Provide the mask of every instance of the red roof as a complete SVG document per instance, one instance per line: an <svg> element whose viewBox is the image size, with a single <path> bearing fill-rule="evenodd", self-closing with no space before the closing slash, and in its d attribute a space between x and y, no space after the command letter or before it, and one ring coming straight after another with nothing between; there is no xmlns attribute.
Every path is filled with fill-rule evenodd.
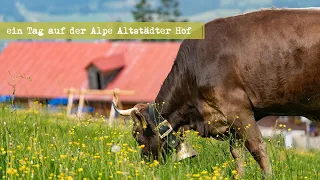
<svg viewBox="0 0 320 180"><path fill-rule="evenodd" d="M172 42L118 42L88 43L66 42L13 42L8 45L0 55L0 82L0 95L8 95L13 93L14 89L10 84L15 84L15 97L22 97L49 98L67 96L62 92L66 88L88 88L88 76L85 68L92 63L103 69L113 68L123 66L124 67L117 76L105 89L112 89L117 88L125 90L132 90L137 93L133 96L121 96L122 101L138 102L142 101L146 102L153 101L172 66L180 45L180 43ZM111 100L111 96L101 97L102 100ZM31 81L20 77L20 75L31 78ZM107 60L114 63L105 63ZM123 59L118 59L123 55Z"/></svg>
<svg viewBox="0 0 320 180"><path fill-rule="evenodd" d="M101 72L106 72L120 68L125 66L124 58L124 54L114 54L116 55L105 56L99 57L95 59L90 63L88 67L91 65L93 65L97 67Z"/></svg>

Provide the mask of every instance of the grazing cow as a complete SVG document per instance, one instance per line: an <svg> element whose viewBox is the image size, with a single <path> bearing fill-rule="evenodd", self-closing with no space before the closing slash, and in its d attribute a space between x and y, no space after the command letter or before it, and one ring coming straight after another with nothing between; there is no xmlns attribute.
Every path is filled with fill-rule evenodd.
<svg viewBox="0 0 320 180"><path fill-rule="evenodd" d="M272 174L272 170L267 153L266 145L256 122L265 116L272 115L303 116L316 121L320 118L320 9L305 9L267 9L235 16L217 19L205 24L205 40L184 40L181 44L172 68L165 80L154 102L145 104L140 103L127 110L120 110L114 105L117 112L123 115L131 115L136 124L133 130L133 134L139 144L144 144L143 154L157 158L161 149L178 148L183 141L175 132L180 131L186 128L198 131L201 137L215 137L219 135L235 135L239 140L243 140L247 149L259 164L264 174L268 175ZM231 140L230 148L232 154L235 159L240 156L238 149ZM240 160L236 166L239 173L243 172Z"/></svg>

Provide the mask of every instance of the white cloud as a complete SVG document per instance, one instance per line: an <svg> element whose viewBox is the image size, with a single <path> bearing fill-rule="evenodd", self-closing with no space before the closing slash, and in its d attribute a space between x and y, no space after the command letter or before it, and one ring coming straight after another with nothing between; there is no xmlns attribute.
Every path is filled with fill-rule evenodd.
<svg viewBox="0 0 320 180"><path fill-rule="evenodd" d="M105 3L105 5L109 8L116 9L127 8L131 8L135 6L138 2L138 0L115 0L117 1L113 1ZM157 3L157 0L151 0L147 2L153 7L155 7Z"/></svg>
<svg viewBox="0 0 320 180"><path fill-rule="evenodd" d="M225 7L223 8L232 7L238 6L238 7L255 6L259 6L272 5L272 0L220 0L220 7Z"/></svg>
<svg viewBox="0 0 320 180"><path fill-rule="evenodd" d="M129 22L134 21L131 12L126 11L126 12L105 13L96 13L86 14L82 15L77 13L65 15L52 15L47 13L43 13L30 11L23 6L22 4L18 3L17 2L16 6L21 15L25 17L27 21L31 21L35 22L40 21L55 22L53 21L59 22L57 21L66 22L66 21L73 22L77 22L81 21L86 22L84 21L91 22L89 21L96 22L103 22L108 21L110 22L119 20L123 21L127 21Z"/></svg>
<svg viewBox="0 0 320 180"><path fill-rule="evenodd" d="M110 8L119 9L127 7L133 7L137 2L137 0L116 0L118 1L114 1L108 2L106 4L108 8Z"/></svg>
<svg viewBox="0 0 320 180"><path fill-rule="evenodd" d="M15 5L17 9L22 16L24 16L24 17L27 21L36 22L39 20L36 18L31 14L30 14L23 4L22 4L18 2L17 1Z"/></svg>
<svg viewBox="0 0 320 180"><path fill-rule="evenodd" d="M24 16L27 17L28 22L29 21L50 22L81 22L79 21L86 22L107 22L105 21L111 22L116 21L118 20L131 22L134 21L132 17L131 13L127 12L111 13L95 13L84 15L78 14L78 13L66 15L53 15L45 13L29 12Z"/></svg>
<svg viewBox="0 0 320 180"><path fill-rule="evenodd" d="M245 7L250 5L251 6L259 6L272 5L272 0L238 0L237 3L238 6Z"/></svg>
<svg viewBox="0 0 320 180"><path fill-rule="evenodd" d="M187 17L186 18L190 21L196 21L207 22L213 20L217 18L223 17L236 15L241 13L240 9L215 9L217 10L212 10L204 12Z"/></svg>
<svg viewBox="0 0 320 180"><path fill-rule="evenodd" d="M236 0L220 0L220 7L225 7L232 6L236 4Z"/></svg>
<svg viewBox="0 0 320 180"><path fill-rule="evenodd" d="M243 13L248 13L257 11L263 9L261 8L252 8L250 9L245 9Z"/></svg>

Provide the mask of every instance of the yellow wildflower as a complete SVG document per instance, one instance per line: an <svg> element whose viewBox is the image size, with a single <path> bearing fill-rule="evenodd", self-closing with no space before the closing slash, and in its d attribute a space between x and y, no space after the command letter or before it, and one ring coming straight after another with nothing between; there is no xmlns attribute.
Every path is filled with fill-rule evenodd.
<svg viewBox="0 0 320 180"><path fill-rule="evenodd" d="M156 160L154 160L153 164L155 165L153 166L158 166L159 164L160 163Z"/></svg>
<svg viewBox="0 0 320 180"><path fill-rule="evenodd" d="M193 174L192 177L196 177L194 178L200 177L200 174Z"/></svg>
<svg viewBox="0 0 320 180"><path fill-rule="evenodd" d="M202 174L206 174L209 173L205 170L204 170L200 173Z"/></svg>
<svg viewBox="0 0 320 180"><path fill-rule="evenodd" d="M83 172L83 168L78 168L78 172Z"/></svg>

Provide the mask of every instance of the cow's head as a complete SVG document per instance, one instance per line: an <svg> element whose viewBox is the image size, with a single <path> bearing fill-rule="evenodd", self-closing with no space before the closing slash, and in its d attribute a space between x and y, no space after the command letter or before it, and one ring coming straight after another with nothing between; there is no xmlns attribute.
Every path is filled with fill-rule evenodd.
<svg viewBox="0 0 320 180"><path fill-rule="evenodd" d="M144 157L155 159L158 159L167 153L171 150L175 149L177 153L174 157L178 160L196 156L198 154L186 143L181 141L178 135L175 134L170 124L166 120L162 118L161 114L158 110L157 105L150 103L144 104L140 103L135 105L132 109L122 110L117 107L117 97L118 96L114 95L113 104L115 111L119 114L123 116L130 116L134 123L132 132L133 136L141 147L142 147L141 152Z"/></svg>

